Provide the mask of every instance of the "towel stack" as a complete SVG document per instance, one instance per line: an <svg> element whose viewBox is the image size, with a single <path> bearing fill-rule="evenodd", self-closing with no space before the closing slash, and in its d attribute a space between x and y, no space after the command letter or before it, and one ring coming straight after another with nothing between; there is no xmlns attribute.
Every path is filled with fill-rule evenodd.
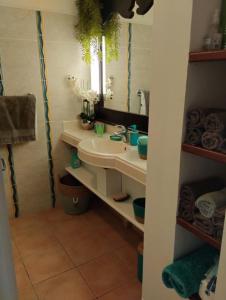
<svg viewBox="0 0 226 300"><path fill-rule="evenodd" d="M187 120L186 143L197 146L201 146L209 150L217 151L219 152L226 153L226 111L221 110L217 109L201 109L197 108L199 109L194 109L188 112L187 116Z"/></svg>
<svg viewBox="0 0 226 300"><path fill-rule="evenodd" d="M218 268L219 262L219 258L217 258L215 262L207 272L205 275L205 279L202 280L200 288L199 294L202 300L210 300L214 299L215 292L216 288L217 278Z"/></svg>
<svg viewBox="0 0 226 300"><path fill-rule="evenodd" d="M226 207L226 188L224 188L224 182L219 178L214 177L203 180L186 184L181 187L180 197L179 214L180 217L193 224L207 234L219 240L222 238L225 215Z"/></svg>
<svg viewBox="0 0 226 300"><path fill-rule="evenodd" d="M167 288L175 289L179 296L183 298L188 298L195 294L199 293L200 285L201 281L205 278L205 275L208 271L215 263L219 258L218 251L215 249L207 245L205 245L199 249L174 262L166 267L163 271L162 276L163 282Z"/></svg>

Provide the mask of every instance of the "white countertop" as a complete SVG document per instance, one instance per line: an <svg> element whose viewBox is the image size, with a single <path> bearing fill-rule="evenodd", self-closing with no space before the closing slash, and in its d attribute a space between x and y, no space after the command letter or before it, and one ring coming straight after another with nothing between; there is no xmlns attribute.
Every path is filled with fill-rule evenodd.
<svg viewBox="0 0 226 300"><path fill-rule="evenodd" d="M140 158L138 153L137 146L133 146L127 145L127 151L123 153L116 155L114 168L126 175L134 179L143 184L145 184L146 179L147 167L147 161ZM85 130L80 127L79 121L71 121L69 122L64 122L64 130L61 139L65 142L75 147L77 147L79 143L83 140L91 138L98 137L93 130ZM102 138L104 139L108 139L110 134L114 131L114 126L106 125L107 131Z"/></svg>

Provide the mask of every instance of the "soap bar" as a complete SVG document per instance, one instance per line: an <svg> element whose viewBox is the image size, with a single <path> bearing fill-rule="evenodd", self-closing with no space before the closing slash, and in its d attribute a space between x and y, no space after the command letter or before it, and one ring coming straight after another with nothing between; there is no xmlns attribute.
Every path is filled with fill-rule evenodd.
<svg viewBox="0 0 226 300"><path fill-rule="evenodd" d="M130 195L126 193L119 193L115 195L113 195L113 200L117 202L122 202L126 200L130 197Z"/></svg>

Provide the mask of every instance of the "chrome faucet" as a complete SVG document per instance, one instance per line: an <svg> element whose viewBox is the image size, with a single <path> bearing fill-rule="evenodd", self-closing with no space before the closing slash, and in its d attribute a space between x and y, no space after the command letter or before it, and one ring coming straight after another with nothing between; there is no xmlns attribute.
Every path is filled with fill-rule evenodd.
<svg viewBox="0 0 226 300"><path fill-rule="evenodd" d="M128 141L128 135L127 128L123 125L115 125L115 128L118 130L114 132L115 135L120 136L121 136L124 142L127 143Z"/></svg>

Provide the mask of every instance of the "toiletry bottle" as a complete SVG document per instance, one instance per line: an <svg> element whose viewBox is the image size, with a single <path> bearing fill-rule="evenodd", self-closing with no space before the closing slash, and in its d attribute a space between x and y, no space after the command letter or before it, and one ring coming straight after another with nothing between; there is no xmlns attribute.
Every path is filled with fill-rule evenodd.
<svg viewBox="0 0 226 300"><path fill-rule="evenodd" d="M213 16L210 28L208 34L205 38L205 42L204 45L205 50L217 50L221 49L222 41L222 33L220 33L220 25L219 27L220 21L220 10L218 9L216 9Z"/></svg>
<svg viewBox="0 0 226 300"><path fill-rule="evenodd" d="M137 142L139 137L139 133L137 129L137 125L133 124L135 125L131 125L129 128L130 131L129 136L130 145L135 146L137 146Z"/></svg>
<svg viewBox="0 0 226 300"><path fill-rule="evenodd" d="M75 150L72 151L71 162L71 166L74 170L75 169L80 167L80 161L78 157L77 151Z"/></svg>

